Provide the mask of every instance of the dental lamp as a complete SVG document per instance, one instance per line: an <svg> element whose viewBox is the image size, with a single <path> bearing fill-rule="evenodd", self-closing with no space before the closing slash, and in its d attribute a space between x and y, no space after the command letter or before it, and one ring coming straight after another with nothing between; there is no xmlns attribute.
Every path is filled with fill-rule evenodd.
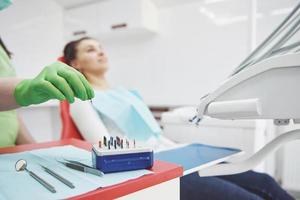
<svg viewBox="0 0 300 200"><path fill-rule="evenodd" d="M299 34L300 26L300 2L278 27L273 31L269 37L250 54L221 86L211 93L203 97L197 109L197 116L193 118L193 122L200 123L203 116L208 116L213 118L237 120L240 119L273 119L275 125L288 125L291 119L295 123L300 123L300 38ZM280 135L269 143L247 160L234 163L222 163L199 171L199 176L213 176L233 174L244 172L251 169L261 162L267 155L275 150L285 143L293 140L300 139L300 129L296 129Z"/></svg>

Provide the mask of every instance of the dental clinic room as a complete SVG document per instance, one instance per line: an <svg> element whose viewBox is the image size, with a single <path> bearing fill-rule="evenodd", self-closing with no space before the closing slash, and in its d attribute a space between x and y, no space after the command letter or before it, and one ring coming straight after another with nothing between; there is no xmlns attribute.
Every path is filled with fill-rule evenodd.
<svg viewBox="0 0 300 200"><path fill-rule="evenodd" d="M152 199L191 200L300 200L300 77L300 2L296 0L0 0L0 200L79 199L92 200L97 199L148 200Z"/></svg>

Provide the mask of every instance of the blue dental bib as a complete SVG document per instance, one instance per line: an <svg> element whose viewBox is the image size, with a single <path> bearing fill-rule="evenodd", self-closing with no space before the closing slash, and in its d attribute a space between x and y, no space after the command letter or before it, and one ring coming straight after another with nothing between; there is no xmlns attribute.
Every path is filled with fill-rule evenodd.
<svg viewBox="0 0 300 200"><path fill-rule="evenodd" d="M95 91L95 97L92 104L97 111L102 115L110 120L121 131L124 135L130 139L135 139L141 141L145 141L154 136L158 137L161 132L161 130L158 124L154 118L151 112L147 106L142 100L139 95L135 92L130 91L124 88L118 88L105 91Z"/></svg>

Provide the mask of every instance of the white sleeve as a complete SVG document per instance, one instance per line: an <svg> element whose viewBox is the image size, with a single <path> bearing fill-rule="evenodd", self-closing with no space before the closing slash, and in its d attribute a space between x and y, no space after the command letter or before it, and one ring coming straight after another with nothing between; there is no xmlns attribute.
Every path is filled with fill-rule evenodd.
<svg viewBox="0 0 300 200"><path fill-rule="evenodd" d="M82 136L86 141L93 144L93 143L97 143L104 136L109 136L107 128L106 128L98 114L94 109L89 101L83 101L77 100L72 104L70 104L70 113L71 117L76 125Z"/></svg>

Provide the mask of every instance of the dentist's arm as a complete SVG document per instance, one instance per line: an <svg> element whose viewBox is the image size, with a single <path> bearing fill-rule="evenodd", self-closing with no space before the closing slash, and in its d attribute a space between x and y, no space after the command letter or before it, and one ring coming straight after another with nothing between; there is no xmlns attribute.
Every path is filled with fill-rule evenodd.
<svg viewBox="0 0 300 200"><path fill-rule="evenodd" d="M66 99L73 104L75 96L76 97L82 100L87 100L93 98L94 94L93 90L88 82L80 72L69 66L60 62L56 62L46 67L45 67L39 75L33 79L29 79L21 80L9 78L0 78L0 111L13 109L22 106L26 106L34 104L39 104L47 101L51 99L65 100Z"/></svg>
<svg viewBox="0 0 300 200"><path fill-rule="evenodd" d="M35 143L35 141L28 130L23 122L23 121L18 115L19 128L18 135L16 140L16 144L18 145L23 144L30 144Z"/></svg>
<svg viewBox="0 0 300 200"><path fill-rule="evenodd" d="M17 103L13 94L16 86L21 80L22 79L12 78L0 78L0 111L9 110L19 107L19 106Z"/></svg>

